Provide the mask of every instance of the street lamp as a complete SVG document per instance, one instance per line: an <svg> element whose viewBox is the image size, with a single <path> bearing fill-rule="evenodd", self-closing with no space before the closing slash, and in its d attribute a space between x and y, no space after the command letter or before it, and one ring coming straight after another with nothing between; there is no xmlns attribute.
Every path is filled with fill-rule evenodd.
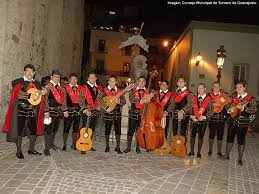
<svg viewBox="0 0 259 194"><path fill-rule="evenodd" d="M220 84L221 75L221 71L223 67L224 63L224 61L226 57L225 52L226 54L226 50L225 50L223 45L221 45L219 49L217 51L217 69L218 71L217 80Z"/></svg>
<svg viewBox="0 0 259 194"><path fill-rule="evenodd" d="M164 47L167 47L169 43L167 42L169 41L164 41L163 44Z"/></svg>

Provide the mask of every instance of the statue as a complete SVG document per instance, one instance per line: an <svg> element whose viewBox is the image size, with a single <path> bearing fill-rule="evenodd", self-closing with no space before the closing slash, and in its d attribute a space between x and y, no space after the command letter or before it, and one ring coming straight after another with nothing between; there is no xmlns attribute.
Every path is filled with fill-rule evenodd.
<svg viewBox="0 0 259 194"><path fill-rule="evenodd" d="M147 79L148 72L146 68L147 68L147 63L146 65L147 58L145 56L141 55L138 55L133 58L133 62L131 64L131 75L134 80L135 83L139 77L142 76L146 78Z"/></svg>

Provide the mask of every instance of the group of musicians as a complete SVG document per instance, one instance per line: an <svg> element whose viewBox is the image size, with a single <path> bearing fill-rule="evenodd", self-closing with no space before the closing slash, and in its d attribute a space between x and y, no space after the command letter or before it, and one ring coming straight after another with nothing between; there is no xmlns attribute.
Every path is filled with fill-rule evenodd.
<svg viewBox="0 0 259 194"><path fill-rule="evenodd" d="M222 91L220 83L216 82L212 83L212 91L207 93L206 87L204 83L197 84L197 93L193 94L186 86L186 80L182 77L178 78L177 83L177 89L171 93L168 89L168 82L164 80L160 81L160 89L153 91L147 91L145 77L138 77L137 84L129 93L129 100L131 104L129 112L129 118L127 138L127 147L122 153L120 146L122 108L126 102L125 96L121 95L119 98L115 98L117 104L114 110L110 110L103 100L104 96L115 96L122 91L117 86L117 78L111 75L108 80L108 86L103 88L96 83L97 77L95 73L89 72L87 83L83 86L78 84L78 76L75 74L70 74L68 84L60 85L60 79L61 73L57 70L53 70L49 81L42 86L38 81L34 80L35 72L35 67L28 63L24 68L24 77L12 81L12 90L11 97L3 129L7 134L7 141L16 143L17 149L16 156L20 159L24 158L22 151L22 137L27 135L30 140L28 154L41 155L41 153L35 150L36 137L44 132L45 145L44 152L44 156L50 156L50 150L57 150L58 148L55 144L55 137L60 125L60 121L64 118L63 140L63 151L67 151L67 141L70 129L72 126L72 143L71 148L76 150L75 145L81 121L84 127L87 123L94 133L98 119L102 114L105 125L105 134L106 144L105 153L110 151L109 141L112 125L114 125L116 141L116 146L115 151L119 154L131 152L131 146L134 135L140 124L141 117L140 113L140 109L143 104L148 102L153 98L155 102L161 106L164 112L166 118L165 137L168 137L170 118L173 118L173 135L178 135L178 120L181 120L181 135L187 138L187 128L190 119L192 124L190 138L190 151L187 156L194 156L194 150L197 132L198 134L198 143L197 158L201 158L201 153L205 131L208 124L209 128L209 140L208 156L212 156L213 145L215 136L217 135L217 157L224 159L230 160L230 153L236 134L238 145L238 164L242 166L242 158L245 146L245 139L250 121L250 116L255 114L257 105L255 98L246 92L246 85L243 81L236 84L236 92L230 96L230 103L222 105L225 107L219 112L215 112L215 107L224 102L227 97L226 93ZM241 111L237 118L230 117L228 126L226 151L224 156L221 151L225 124L228 117L236 109ZM39 105L32 105L27 99L37 100L42 95L42 99ZM30 88L37 88L40 92L35 94L31 94L27 92ZM141 153L139 146L136 144L136 153ZM233 102L237 106L230 106ZM96 151L92 146L91 151ZM82 150L81 154L86 154ZM221 101L215 101L216 98Z"/></svg>

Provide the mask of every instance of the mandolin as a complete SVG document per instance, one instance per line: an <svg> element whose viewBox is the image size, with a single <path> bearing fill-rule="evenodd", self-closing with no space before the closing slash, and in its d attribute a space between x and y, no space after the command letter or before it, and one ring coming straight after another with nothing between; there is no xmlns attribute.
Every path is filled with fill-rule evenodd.
<svg viewBox="0 0 259 194"><path fill-rule="evenodd" d="M91 136L92 138L93 133L91 128L89 128L91 117L92 116L88 116L87 120L86 127L80 129L79 132L79 136L75 143L76 149L80 151L89 151L91 149L93 144L92 141Z"/></svg>
<svg viewBox="0 0 259 194"><path fill-rule="evenodd" d="M173 143L172 144L171 153L176 157L185 157L187 153L187 150L185 142L186 141L184 136L181 136L181 119L178 118L178 130L177 135L173 136L172 141Z"/></svg>
<svg viewBox="0 0 259 194"><path fill-rule="evenodd" d="M117 101L116 103L115 99L119 99L121 95L122 96L125 93L129 91L136 86L134 85L136 84L131 84L128 86L122 91L115 96L107 96L103 97L103 100L105 104L108 108L107 107L106 111L110 112L114 110L117 104Z"/></svg>
<svg viewBox="0 0 259 194"><path fill-rule="evenodd" d="M27 93L32 94L37 94L38 96L39 97L35 100L31 98L28 99L28 101L31 105L35 106L40 104L42 99L41 91L36 88L31 88L27 90Z"/></svg>

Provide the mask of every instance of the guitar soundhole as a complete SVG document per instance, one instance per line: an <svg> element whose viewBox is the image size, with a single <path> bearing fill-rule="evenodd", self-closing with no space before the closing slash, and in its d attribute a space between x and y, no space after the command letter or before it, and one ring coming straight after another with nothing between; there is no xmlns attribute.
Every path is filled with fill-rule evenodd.
<svg viewBox="0 0 259 194"><path fill-rule="evenodd" d="M89 145L89 143L79 143L82 145Z"/></svg>
<svg viewBox="0 0 259 194"><path fill-rule="evenodd" d="M84 135L84 138L87 138L88 136L88 134L86 132Z"/></svg>

